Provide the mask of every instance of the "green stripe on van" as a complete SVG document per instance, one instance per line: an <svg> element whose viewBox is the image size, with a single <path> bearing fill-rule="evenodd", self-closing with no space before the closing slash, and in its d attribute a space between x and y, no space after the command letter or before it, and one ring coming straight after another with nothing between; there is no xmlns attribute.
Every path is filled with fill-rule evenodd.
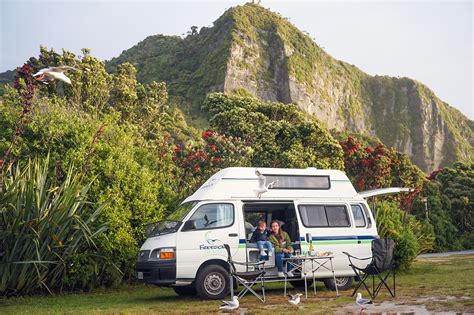
<svg viewBox="0 0 474 315"><path fill-rule="evenodd" d="M329 240L327 241L313 241L313 246L316 245L328 245L347 244L369 244L373 241L371 240ZM299 244L309 246L309 243L307 242L302 242Z"/></svg>

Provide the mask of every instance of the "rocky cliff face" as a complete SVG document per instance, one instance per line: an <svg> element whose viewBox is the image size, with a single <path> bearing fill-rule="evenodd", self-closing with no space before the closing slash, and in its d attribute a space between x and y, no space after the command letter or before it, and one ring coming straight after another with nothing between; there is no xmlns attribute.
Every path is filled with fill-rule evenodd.
<svg viewBox="0 0 474 315"><path fill-rule="evenodd" d="M200 33L183 39L175 37L155 36L149 38L109 62L109 67L129 60L137 66L139 77L142 81L161 80L168 82L171 94L178 98L191 116L199 116L199 105L206 92L215 91L231 92L243 89L262 99L297 104L300 109L314 115L330 129L364 134L377 137L384 143L408 154L415 163L427 172L459 160L474 161L474 124L459 112L437 98L427 87L409 78L375 77L370 76L354 66L333 58L325 52L308 36L300 31L284 18L255 4L247 4L227 10L214 24L213 28L203 28ZM146 46L148 53L144 54Z"/></svg>

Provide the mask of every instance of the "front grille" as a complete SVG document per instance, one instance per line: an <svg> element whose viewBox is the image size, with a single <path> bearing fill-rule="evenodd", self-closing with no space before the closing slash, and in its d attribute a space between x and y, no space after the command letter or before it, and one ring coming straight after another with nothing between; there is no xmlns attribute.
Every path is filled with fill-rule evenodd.
<svg viewBox="0 0 474 315"><path fill-rule="evenodd" d="M140 250L138 257L138 261L147 261L149 259L150 251L151 250L142 250L141 252Z"/></svg>

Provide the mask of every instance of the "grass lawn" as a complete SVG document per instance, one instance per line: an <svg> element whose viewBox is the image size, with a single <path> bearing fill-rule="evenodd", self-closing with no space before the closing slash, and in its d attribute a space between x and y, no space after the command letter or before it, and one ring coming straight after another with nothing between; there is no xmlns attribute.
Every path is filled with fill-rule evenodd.
<svg viewBox="0 0 474 315"><path fill-rule="evenodd" d="M51 296L36 296L0 299L0 314L61 314L65 313L110 314L115 313L130 314L177 313L192 312L199 313L218 312L219 301L203 301L193 297L183 298L176 295L172 289L141 285L125 285L115 289L96 290L92 292ZM427 311L446 312L461 312L470 313L474 312L474 256L450 256L452 257L418 259L410 271L397 276L397 295L394 299L383 291L377 298L373 307L365 313L397 312L402 313L422 313ZM315 297L309 290L308 301L303 299L300 307L291 306L283 295L283 284L269 284L267 292L267 301L264 305L250 295L246 295L241 301L240 313L341 313L358 313L359 309L348 291L340 292L340 296L336 298L335 293L327 290L318 282L318 292ZM290 292L297 292L291 286Z"/></svg>

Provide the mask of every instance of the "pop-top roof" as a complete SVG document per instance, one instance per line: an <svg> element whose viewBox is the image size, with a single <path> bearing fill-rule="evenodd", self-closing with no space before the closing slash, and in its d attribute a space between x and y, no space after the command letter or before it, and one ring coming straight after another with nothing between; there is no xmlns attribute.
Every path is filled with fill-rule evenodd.
<svg viewBox="0 0 474 315"><path fill-rule="evenodd" d="M336 170L321 170L313 168L301 169L269 168L239 167L231 167L219 171L206 181L194 194L187 198L184 202L202 200L227 200L231 199L246 200L259 199L259 193L262 200L269 199L290 199L313 198L361 199L348 178L343 172ZM256 169L265 177L265 185L263 185L262 177L257 176ZM272 182L276 182L273 188L263 189Z"/></svg>

